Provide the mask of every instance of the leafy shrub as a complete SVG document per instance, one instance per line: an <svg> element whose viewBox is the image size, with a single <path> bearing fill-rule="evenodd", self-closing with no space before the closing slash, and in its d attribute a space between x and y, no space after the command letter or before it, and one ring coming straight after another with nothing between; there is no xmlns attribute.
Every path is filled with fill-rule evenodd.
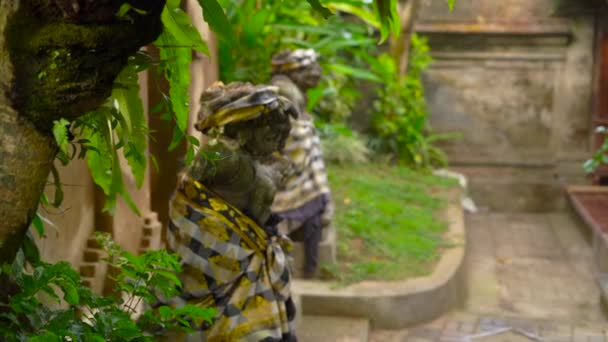
<svg viewBox="0 0 608 342"><path fill-rule="evenodd" d="M322 147L325 161L340 164L356 164L367 163L369 160L370 152L364 139L358 134L342 124L321 124L320 128Z"/></svg>
<svg viewBox="0 0 608 342"><path fill-rule="evenodd" d="M332 96L336 90L340 92L342 88L336 87L336 82L344 85L344 77L374 77L369 71L363 69L366 62L356 54L376 51L375 29L359 20L338 14L325 19L319 13L310 11L309 5L305 2L294 0L270 0L261 2L254 0L223 0L222 4L237 36L234 42L219 41L219 54L222 61L220 68L220 77L224 82L237 81L248 81L258 83L268 82L270 78L270 61L272 56L282 49L313 48L322 55L320 62L326 75L336 75L336 81L326 81L313 92L311 103L315 103L323 96ZM331 2L332 6L343 6L373 16L370 5L360 0ZM355 90L351 87L349 91Z"/></svg>
<svg viewBox="0 0 608 342"><path fill-rule="evenodd" d="M346 75L334 72L331 72L322 78L321 83L314 89L309 90L308 99L309 97L308 110L321 120L328 123L344 123L351 117L353 109L357 101L361 96L353 81Z"/></svg>
<svg viewBox="0 0 608 342"><path fill-rule="evenodd" d="M41 261L36 248L31 241L25 244L12 265L3 265L0 276L10 278L20 289L6 303L0 303L0 333L3 341L154 341L154 337L171 330L191 331L190 322L200 323L211 320L215 314L214 310L189 305L176 309L163 305L156 309L147 309L136 319L136 309L141 302L150 305L155 302L158 294L168 297L176 295L181 284L175 273L181 271L177 256L169 254L164 250L149 251L139 256L124 251L106 235L98 235L98 241L108 255L108 264L120 271L114 279L116 292L123 294L122 298L98 295L82 284L78 274L67 261L51 264Z"/></svg>
<svg viewBox="0 0 608 342"><path fill-rule="evenodd" d="M425 39L414 35L412 39L408 73L404 76L400 75L393 59L387 54L378 55L377 38L379 26L365 1L336 1L324 3L330 8L341 13L325 20L317 13L306 11L307 3L294 0L275 0L260 2L253 0L223 0L224 7L229 9L227 15L235 29L238 44L229 45L220 43L219 49L222 60L220 78L225 81L242 81L267 82L270 77L270 59L273 54L284 48L313 48L321 54L320 62L324 71L324 78L318 86L308 91L308 110L324 123L340 124L345 126L361 94L357 80L373 81L377 98L371 110L372 122L369 143L370 148L379 153L389 153L401 162L422 169L445 164L445 155L432 144L440 137L431 134L427 122L427 111L421 80L422 73L431 62L428 45ZM356 160L360 162L364 153L358 137L351 134L325 134L325 158L337 161ZM338 157L341 150L350 155Z"/></svg>
<svg viewBox="0 0 608 342"><path fill-rule="evenodd" d="M594 172L600 165L604 164L608 164L608 130L605 126L600 126L596 129L596 133L603 135L603 143L594 154L592 158L586 161L583 165L585 171L590 174Z"/></svg>
<svg viewBox="0 0 608 342"><path fill-rule="evenodd" d="M384 85L377 88L377 99L373 105L370 144L373 150L390 153L400 162L419 168L428 168L438 164L445 164L445 155L432 144L438 138L431 136L427 121L428 111L426 105L421 78L423 71L427 69L432 60L429 54L429 47L426 39L413 35L412 40L408 71L406 75L400 75L394 59L389 54L383 54L378 57L377 61L369 60L371 66L376 74L382 81Z"/></svg>

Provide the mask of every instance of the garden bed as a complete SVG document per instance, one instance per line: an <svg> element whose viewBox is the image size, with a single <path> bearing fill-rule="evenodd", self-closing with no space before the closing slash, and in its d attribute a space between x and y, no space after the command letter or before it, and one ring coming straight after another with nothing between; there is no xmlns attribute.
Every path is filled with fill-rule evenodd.
<svg viewBox="0 0 608 342"><path fill-rule="evenodd" d="M407 168L387 166L380 164L364 164L355 166L344 166L332 165L328 167L330 182L336 207L334 223L338 234L337 242L338 260L336 264L322 264L324 276L345 285L365 280L399 280L428 275L432 273L443 249L452 243L444 237L448 224L442 214L448 202L449 190L457 186L456 180L415 172Z"/></svg>
<svg viewBox="0 0 608 342"><path fill-rule="evenodd" d="M334 198L339 201L335 226L338 233L337 240L340 245L338 264L332 266L335 278L330 280L294 280L291 291L300 299L302 315L325 315L363 318L368 320L374 329L401 329L415 324L432 320L450 310L463 305L465 296L463 262L466 250L466 233L461 203L462 189L454 186L454 182L441 178L417 175L404 168L369 167L343 168L330 167L330 179L333 183Z"/></svg>

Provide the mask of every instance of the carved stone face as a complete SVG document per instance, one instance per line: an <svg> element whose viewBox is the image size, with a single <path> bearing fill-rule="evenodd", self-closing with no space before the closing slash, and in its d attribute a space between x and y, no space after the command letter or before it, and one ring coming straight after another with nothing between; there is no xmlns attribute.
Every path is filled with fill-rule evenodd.
<svg viewBox="0 0 608 342"><path fill-rule="evenodd" d="M274 122L269 122L269 120L263 120L266 122L258 123L252 122L246 139L243 143L243 147L254 156L259 157L266 157L283 149L291 128L288 117L281 113L282 120L274 120ZM277 114L275 118L280 117Z"/></svg>
<svg viewBox="0 0 608 342"><path fill-rule="evenodd" d="M319 83L322 74L322 70L318 62L311 65L300 69L291 71L288 76L293 80L300 89L305 90L315 87Z"/></svg>

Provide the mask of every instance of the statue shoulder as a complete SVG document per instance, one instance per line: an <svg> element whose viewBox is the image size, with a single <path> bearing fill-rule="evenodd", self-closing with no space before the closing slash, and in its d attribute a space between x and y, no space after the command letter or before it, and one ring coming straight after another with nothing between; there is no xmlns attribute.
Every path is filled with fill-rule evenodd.
<svg viewBox="0 0 608 342"><path fill-rule="evenodd" d="M236 146L219 141L215 144L201 147L187 171L189 176L200 181L218 181L230 177L236 170L240 169L242 163L248 162L245 153Z"/></svg>
<svg viewBox="0 0 608 342"><path fill-rule="evenodd" d="M292 80L287 77L283 75L278 75L273 77L271 81L272 85L277 86L279 90L279 94L287 98L296 105L298 109L302 109L304 105L305 101L305 96L298 87Z"/></svg>

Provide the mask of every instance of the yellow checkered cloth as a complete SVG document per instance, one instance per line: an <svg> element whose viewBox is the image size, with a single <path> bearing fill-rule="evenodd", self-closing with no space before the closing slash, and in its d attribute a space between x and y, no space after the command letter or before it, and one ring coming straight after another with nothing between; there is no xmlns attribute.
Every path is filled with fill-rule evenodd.
<svg viewBox="0 0 608 342"><path fill-rule="evenodd" d="M179 339L190 341L259 341L264 340L279 341L293 329L287 317L286 302L290 296L290 273L287 253L291 248L291 242L284 236L271 236L255 222L200 183L184 177L170 203L170 221L167 240L169 248L181 257L183 266L182 278L183 290L181 296L170 300L173 305L178 306L186 303L215 308L218 313L211 325L201 327L197 333Z"/></svg>
<svg viewBox="0 0 608 342"><path fill-rule="evenodd" d="M277 193L272 206L273 213L281 213L299 208L320 196L324 194L330 194L330 190L321 148L320 140L312 121L307 119L297 119L291 120L291 131L282 154L293 163L295 171Z"/></svg>

